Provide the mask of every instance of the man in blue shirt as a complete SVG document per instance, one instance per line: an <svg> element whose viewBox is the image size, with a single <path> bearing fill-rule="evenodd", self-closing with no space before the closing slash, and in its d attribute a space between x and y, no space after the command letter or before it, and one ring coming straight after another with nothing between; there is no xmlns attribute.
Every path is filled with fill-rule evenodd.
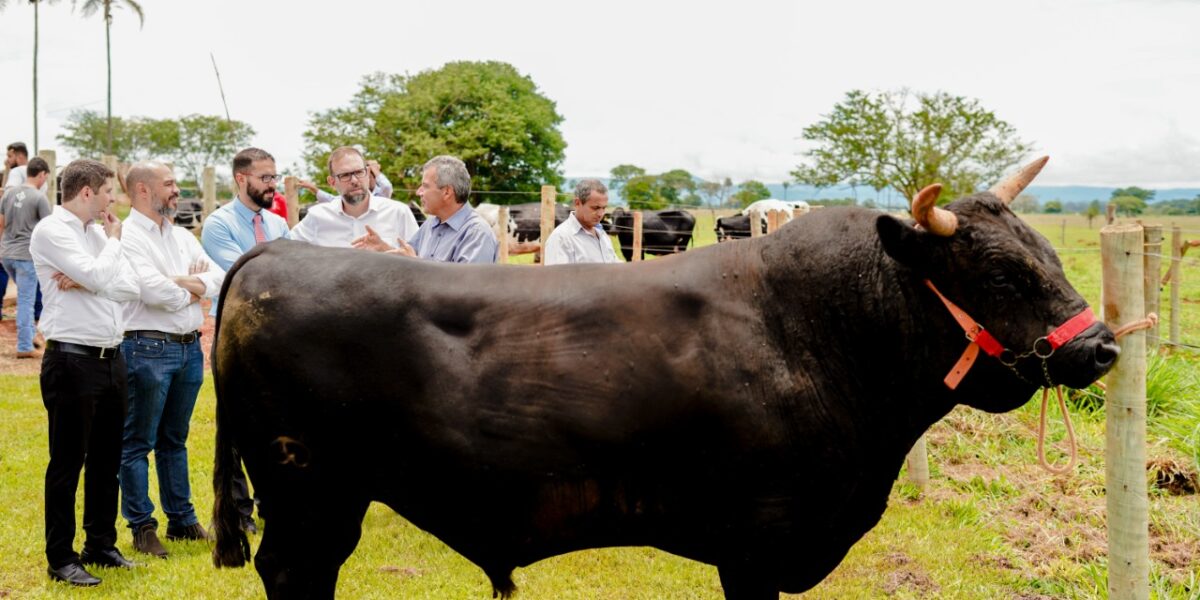
<svg viewBox="0 0 1200 600"><path fill-rule="evenodd" d="M490 226L467 202L470 191L470 177L464 163L456 157L443 155L429 160L422 168L422 182L417 191L424 211L429 217L407 243L401 243L394 253L445 262L476 263L496 263L498 242Z"/></svg>
<svg viewBox="0 0 1200 600"><path fill-rule="evenodd" d="M241 151L235 156L232 166L233 177L238 189L238 196L209 215L203 222L201 243L205 253L227 273L240 256L258 244L289 236L287 221L268 210L272 205L277 183L281 181L272 155L263 150L251 147ZM245 475L240 472L234 479L234 496L241 514L243 529L252 534L258 531L252 517L254 503L249 495ZM214 301L211 313L215 315L218 307Z"/></svg>

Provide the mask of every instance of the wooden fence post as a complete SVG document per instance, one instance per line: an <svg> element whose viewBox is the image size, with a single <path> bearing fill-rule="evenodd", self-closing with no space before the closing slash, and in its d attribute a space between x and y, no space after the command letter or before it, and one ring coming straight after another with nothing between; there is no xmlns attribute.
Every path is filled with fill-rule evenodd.
<svg viewBox="0 0 1200 600"><path fill-rule="evenodd" d="M58 188L56 162L56 151L51 149L43 149L38 152L38 156L45 160L49 168L47 180L48 185L47 190L47 198L52 206L57 204L57 192Z"/></svg>
<svg viewBox="0 0 1200 600"><path fill-rule="evenodd" d="M1066 243L1065 238L1066 237L1065 232L1067 223L1066 219L1063 219L1061 224L1060 239L1060 247L1066 247Z"/></svg>
<svg viewBox="0 0 1200 600"><path fill-rule="evenodd" d="M1171 264L1169 268L1170 288L1169 296L1170 306L1169 341L1173 346L1179 344L1181 324L1180 302L1181 276L1181 266L1183 243L1182 232L1180 226L1173 226L1171 240Z"/></svg>
<svg viewBox="0 0 1200 600"><path fill-rule="evenodd" d="M113 185L114 191L113 196L117 197L120 193L124 192L126 196L129 196L128 191L124 189L124 180L119 171L120 167L118 159L115 155L103 155L101 162L106 166L113 171L114 175L109 182Z"/></svg>
<svg viewBox="0 0 1200 600"><path fill-rule="evenodd" d="M284 193L286 200L287 210L288 214L287 219L289 229L295 227L299 220L299 215L298 192L299 188L298 183L298 178L294 176L286 176L284 179Z"/></svg>
<svg viewBox="0 0 1200 600"><path fill-rule="evenodd" d="M1159 313L1161 290L1160 280L1162 245L1163 238L1161 225L1144 225L1144 257L1143 268L1144 304L1146 313ZM1160 342L1159 327L1156 323L1146 333L1147 346L1152 351L1157 351Z"/></svg>
<svg viewBox="0 0 1200 600"><path fill-rule="evenodd" d="M1106 407L1106 433L1105 482L1109 557L1108 590L1110 598L1126 600L1146 600L1149 596L1149 524L1146 470L1146 332L1137 330L1118 340L1121 350L1120 359L1108 376ZM1141 225L1107 225L1101 232L1101 248L1103 268L1102 296L1104 319L1109 328L1114 329L1145 317L1142 252L1144 245L1144 235Z"/></svg>
<svg viewBox="0 0 1200 600"><path fill-rule="evenodd" d="M498 247L497 264L507 264L508 260L508 243L509 239L508 232L509 210L509 206L500 206L498 211L497 228L496 234L498 243Z"/></svg>
<svg viewBox="0 0 1200 600"><path fill-rule="evenodd" d="M1106 225L1112 225L1115 219L1116 205L1110 202L1106 206Z"/></svg>
<svg viewBox="0 0 1200 600"><path fill-rule="evenodd" d="M914 485L915 485L924 493L927 487L929 480L929 472L926 441L925 435L922 435L910 450L906 458L906 462L909 480Z"/></svg>
<svg viewBox="0 0 1200 600"><path fill-rule="evenodd" d="M203 219L204 219L216 209L216 190L215 167L211 165L204 167L202 174Z"/></svg>
<svg viewBox="0 0 1200 600"><path fill-rule="evenodd" d="M535 262L544 263L544 250L546 242L553 231L555 227L555 203L557 191L557 187L550 185L543 185L541 188L541 210L540 233L540 247L535 257Z"/></svg>
<svg viewBox="0 0 1200 600"><path fill-rule="evenodd" d="M643 236L643 211L638 210L633 212L633 229L632 233L633 239L633 245L631 257L633 261L642 261L643 244L642 240Z"/></svg>
<svg viewBox="0 0 1200 600"><path fill-rule="evenodd" d="M806 214L804 210L800 208L794 208L792 212L793 218L794 219L798 218L804 214Z"/></svg>
<svg viewBox="0 0 1200 600"><path fill-rule="evenodd" d="M761 215L759 210L753 210L749 212L750 234L750 238L756 238L762 236L761 225Z"/></svg>

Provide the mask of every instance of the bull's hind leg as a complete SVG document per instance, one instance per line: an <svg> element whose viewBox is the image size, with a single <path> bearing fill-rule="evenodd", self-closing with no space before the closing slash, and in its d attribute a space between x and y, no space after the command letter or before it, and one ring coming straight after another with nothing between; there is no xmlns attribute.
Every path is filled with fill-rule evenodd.
<svg viewBox="0 0 1200 600"><path fill-rule="evenodd" d="M718 566L718 572L726 600L779 600L779 586L764 571L740 562L737 564L723 564Z"/></svg>
<svg viewBox="0 0 1200 600"><path fill-rule="evenodd" d="M369 500L330 497L330 490L335 486L328 486L320 493L309 496L298 494L273 505L268 498L263 498L264 529L262 542L253 561L262 580L269 600L333 599L340 568L353 551L361 536L361 524L369 504Z"/></svg>

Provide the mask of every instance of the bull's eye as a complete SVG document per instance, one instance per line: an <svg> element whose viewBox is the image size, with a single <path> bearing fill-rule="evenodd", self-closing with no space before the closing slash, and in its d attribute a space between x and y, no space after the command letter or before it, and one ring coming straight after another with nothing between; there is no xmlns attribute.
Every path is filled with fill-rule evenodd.
<svg viewBox="0 0 1200 600"><path fill-rule="evenodd" d="M993 287L1000 288L1006 287L1009 285L1009 281L1003 272L996 271L991 274L989 282Z"/></svg>

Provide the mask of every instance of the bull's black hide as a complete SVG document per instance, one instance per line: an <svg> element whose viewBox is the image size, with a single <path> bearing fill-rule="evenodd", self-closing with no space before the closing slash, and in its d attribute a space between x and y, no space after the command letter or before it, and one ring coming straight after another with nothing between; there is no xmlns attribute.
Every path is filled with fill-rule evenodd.
<svg viewBox="0 0 1200 600"><path fill-rule="evenodd" d="M963 331L921 281L927 277L1010 348L1024 349L1084 307L1048 242L987 193L951 203L959 231L944 238L874 211L834 207L794 221L770 236L721 244L646 263L535 268L446 264L282 241L257 246L226 277L214 357L217 404L215 563L240 566L249 554L230 492L238 450L260 500L265 530L255 563L270 598L332 598L340 565L353 552L369 502L381 501L479 566L502 595L513 592L511 570L548 557L585 548L644 544L716 566L728 598L766 598L805 591L820 582L880 517L906 453L925 430L959 403L992 412L1012 410L1028 401L1045 372L1036 358L1020 361L1016 374L985 355L954 392L941 382L964 348ZM1056 352L1044 367L1054 381L1080 388L1104 374L1115 358L1112 333L1099 322Z"/></svg>
<svg viewBox="0 0 1200 600"><path fill-rule="evenodd" d="M686 251L692 239L696 219L691 213L681 210L666 210L650 211L643 211L642 258L647 254L659 256ZM633 213L622 208L617 208L610 215L611 226L609 232L617 235L625 261L631 261L633 253Z"/></svg>

